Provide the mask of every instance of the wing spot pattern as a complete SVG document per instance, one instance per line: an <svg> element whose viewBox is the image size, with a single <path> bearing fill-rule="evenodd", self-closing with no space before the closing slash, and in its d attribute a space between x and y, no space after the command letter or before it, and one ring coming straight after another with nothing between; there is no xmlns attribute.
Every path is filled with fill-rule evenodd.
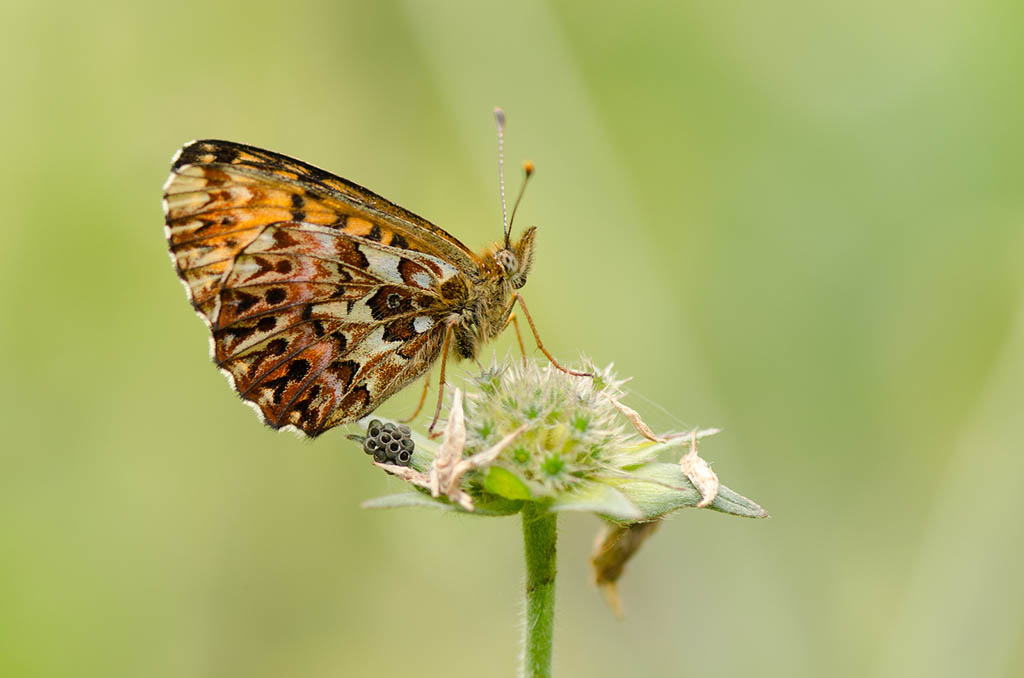
<svg viewBox="0 0 1024 678"><path fill-rule="evenodd" d="M367 413L422 372L435 360L440 349L438 313L448 306L439 296L443 282L450 298L463 298L476 259L458 241L423 219L348 181L278 154L228 142L206 140L188 144L176 154L164 193L168 241L195 306L210 320L217 365L233 377L232 383L243 397L259 406L271 427L292 424L311 436Z"/></svg>

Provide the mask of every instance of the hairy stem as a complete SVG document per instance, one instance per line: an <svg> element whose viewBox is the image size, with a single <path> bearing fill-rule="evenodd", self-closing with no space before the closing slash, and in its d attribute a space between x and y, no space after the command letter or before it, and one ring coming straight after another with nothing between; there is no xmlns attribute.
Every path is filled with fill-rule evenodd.
<svg viewBox="0 0 1024 678"><path fill-rule="evenodd" d="M526 561L526 620L524 632L524 643L521 676L525 678L551 678L552 643L555 593L557 520L556 515L533 502L526 502L522 512L525 557Z"/></svg>

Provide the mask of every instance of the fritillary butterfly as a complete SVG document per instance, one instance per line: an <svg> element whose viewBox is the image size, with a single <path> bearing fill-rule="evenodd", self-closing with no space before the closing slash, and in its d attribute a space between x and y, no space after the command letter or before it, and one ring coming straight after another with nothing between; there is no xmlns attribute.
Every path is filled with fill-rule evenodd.
<svg viewBox="0 0 1024 678"><path fill-rule="evenodd" d="M482 344L496 337L510 322L516 301L531 320L517 292L525 283L533 259L535 228L527 228L514 243L507 225L504 240L476 254L439 227L360 186L298 160L251 146L221 140L199 140L187 144L176 153L164 192L165 231L173 263L193 306L210 330L212 358L243 399L273 428L290 428L314 437L337 425L363 418L396 392L426 372L437 359L448 357L475 359Z"/></svg>

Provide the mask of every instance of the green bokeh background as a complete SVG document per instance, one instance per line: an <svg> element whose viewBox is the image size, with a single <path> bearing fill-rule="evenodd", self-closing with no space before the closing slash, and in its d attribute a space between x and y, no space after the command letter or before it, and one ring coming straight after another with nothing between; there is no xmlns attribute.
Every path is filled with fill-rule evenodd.
<svg viewBox="0 0 1024 678"><path fill-rule="evenodd" d="M173 150L192 137L222 137L275 149L333 170L431 219L476 249L500 234L491 107L507 109L509 167L528 157L539 168L519 219L539 227L537 263L524 293L552 351L568 359L583 351L633 377L630 403L661 429L719 425L725 432L701 448L727 484L765 504L774 517L759 523L688 510L668 523L631 564L621 587L628 618L616 622L588 581L586 559L598 521L586 515L562 519L555 669L561 676L1016 676L1024 674L1024 499L1024 308L1024 132L1020 3L772 2L333 2L15 3L0 8L0 186L5 210L0 245L0 676L513 676L518 654L522 570L518 523L417 512L364 512L358 502L398 488L336 431L311 443L261 427L208 362L206 331L189 307L166 257L159 196ZM403 393L381 412L407 413L415 394Z"/></svg>

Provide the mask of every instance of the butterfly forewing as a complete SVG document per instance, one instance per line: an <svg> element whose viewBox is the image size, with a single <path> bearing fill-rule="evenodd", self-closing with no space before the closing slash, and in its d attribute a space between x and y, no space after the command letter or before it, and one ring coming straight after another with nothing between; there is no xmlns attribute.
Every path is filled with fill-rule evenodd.
<svg viewBox="0 0 1024 678"><path fill-rule="evenodd" d="M165 190L166 231L171 257L196 309L211 329L213 358L243 398L257 405L267 423L274 427L291 426L311 436L369 413L388 397L424 372L439 355L449 316L465 301L476 266L472 253L443 230L364 189L292 158L230 142L200 141L184 146L175 160Z"/></svg>

